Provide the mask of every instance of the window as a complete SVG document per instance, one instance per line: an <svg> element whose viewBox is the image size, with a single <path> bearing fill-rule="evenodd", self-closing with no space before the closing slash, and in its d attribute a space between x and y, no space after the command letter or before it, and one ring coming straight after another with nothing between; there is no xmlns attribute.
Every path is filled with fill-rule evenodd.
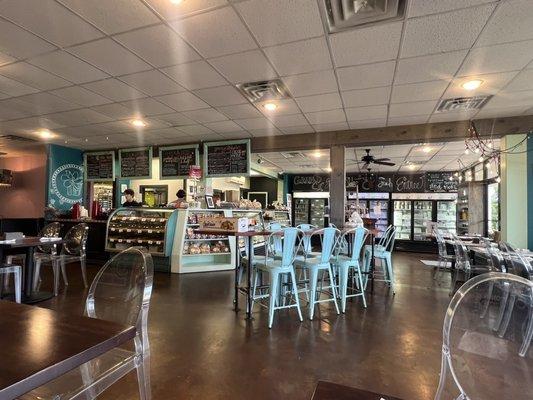
<svg viewBox="0 0 533 400"><path fill-rule="evenodd" d="M496 231L500 231L499 216L499 183L493 183L488 185L487 198L488 222L488 233L492 234Z"/></svg>

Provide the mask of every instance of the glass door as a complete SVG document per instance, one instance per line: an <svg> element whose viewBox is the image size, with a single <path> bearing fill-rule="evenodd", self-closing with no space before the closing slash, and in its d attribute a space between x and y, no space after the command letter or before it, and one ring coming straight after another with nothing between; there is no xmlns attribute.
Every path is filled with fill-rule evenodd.
<svg viewBox="0 0 533 400"><path fill-rule="evenodd" d="M414 207L414 219L413 223L414 231L414 240L423 241L430 240L426 233L427 229L427 222L432 222L432 209L433 201L414 201L413 205Z"/></svg>
<svg viewBox="0 0 533 400"><path fill-rule="evenodd" d="M294 222L296 227L301 224L305 224L309 223L309 199L295 199L294 204Z"/></svg>
<svg viewBox="0 0 533 400"><path fill-rule="evenodd" d="M487 191L487 200L488 222L488 234L493 235L495 231L500 231L499 222L499 183L492 183L488 184Z"/></svg>
<svg viewBox="0 0 533 400"><path fill-rule="evenodd" d="M381 238L388 225L388 206L389 202L386 200L369 200L369 214L370 218L376 219L376 229L380 232L376 236L379 238Z"/></svg>
<svg viewBox="0 0 533 400"><path fill-rule="evenodd" d="M324 226L325 213L326 209L325 199L310 199L310 224L311 224L319 228L323 228Z"/></svg>
<svg viewBox="0 0 533 400"><path fill-rule="evenodd" d="M411 201L405 200L395 200L394 203L394 212L393 217L394 225L396 228L396 239L405 240L411 240Z"/></svg>
<svg viewBox="0 0 533 400"><path fill-rule="evenodd" d="M453 233L456 233L456 201L437 201L437 229Z"/></svg>

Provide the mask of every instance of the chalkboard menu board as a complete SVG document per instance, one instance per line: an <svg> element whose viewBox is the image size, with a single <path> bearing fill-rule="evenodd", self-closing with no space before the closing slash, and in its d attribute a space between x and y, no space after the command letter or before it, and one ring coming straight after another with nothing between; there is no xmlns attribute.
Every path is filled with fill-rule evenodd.
<svg viewBox="0 0 533 400"><path fill-rule="evenodd" d="M84 155L85 177L86 181L114 181L114 163L115 159L113 151L107 152L85 153Z"/></svg>
<svg viewBox="0 0 533 400"><path fill-rule="evenodd" d="M121 178L151 179L152 149L151 147L142 148L122 149L119 152L120 174Z"/></svg>
<svg viewBox="0 0 533 400"><path fill-rule="evenodd" d="M393 192L398 193L421 193L425 191L425 174L421 173L422 174L395 174L393 178Z"/></svg>
<svg viewBox="0 0 533 400"><path fill-rule="evenodd" d="M457 192L457 181L453 177L453 172L426 172L426 192Z"/></svg>
<svg viewBox="0 0 533 400"><path fill-rule="evenodd" d="M360 192L374 192L376 187L376 174L348 174L346 177L346 192L354 192L358 190Z"/></svg>
<svg viewBox="0 0 533 400"><path fill-rule="evenodd" d="M330 175L293 175L293 191L298 192L328 192L330 185Z"/></svg>
<svg viewBox="0 0 533 400"><path fill-rule="evenodd" d="M160 179L184 179L188 178L190 167L199 163L199 158L198 145L190 145L186 146L163 147L159 148L160 172Z"/></svg>
<svg viewBox="0 0 533 400"><path fill-rule="evenodd" d="M204 143L204 169L207 177L244 175L249 175L250 171L250 140L238 140L234 141Z"/></svg>

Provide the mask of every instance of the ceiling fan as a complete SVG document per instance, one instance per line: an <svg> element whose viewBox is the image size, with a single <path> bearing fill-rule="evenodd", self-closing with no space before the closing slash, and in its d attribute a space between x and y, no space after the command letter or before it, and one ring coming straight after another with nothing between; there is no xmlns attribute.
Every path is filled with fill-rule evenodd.
<svg viewBox="0 0 533 400"><path fill-rule="evenodd" d="M371 164L384 165L389 166L393 166L396 164L392 162L391 163L389 158L380 158L376 159L373 155L370 154L371 149L365 149L366 153L361 159L362 160L357 163L359 164L363 164L360 169L365 169L369 171L371 170Z"/></svg>

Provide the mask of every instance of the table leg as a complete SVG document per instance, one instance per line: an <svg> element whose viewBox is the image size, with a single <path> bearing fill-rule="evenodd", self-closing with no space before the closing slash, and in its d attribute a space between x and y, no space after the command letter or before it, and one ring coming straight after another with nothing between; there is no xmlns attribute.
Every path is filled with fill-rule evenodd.
<svg viewBox="0 0 533 400"><path fill-rule="evenodd" d="M247 285L248 289L247 296L247 319L252 319L252 275L253 267L252 269L253 262L254 250L252 237L246 237L247 241L248 249L248 254L247 277Z"/></svg>
<svg viewBox="0 0 533 400"><path fill-rule="evenodd" d="M241 261L238 237L235 237L235 252L236 256L235 265L235 270L234 293L234 311L237 312L239 311L238 299L239 291L239 272L242 267L243 267L240 263Z"/></svg>
<svg viewBox="0 0 533 400"><path fill-rule="evenodd" d="M43 301L49 299L53 297L53 293L49 292L33 292L33 283L35 270L34 259L34 247L26 247L26 256L24 272L25 273L24 280L24 293L23 297L22 302L27 304L31 304Z"/></svg>
<svg viewBox="0 0 533 400"><path fill-rule="evenodd" d="M375 261L374 254L375 238L373 234L371 234L371 253L370 274L369 278L371 279L371 293L375 292L374 291L374 277Z"/></svg>

